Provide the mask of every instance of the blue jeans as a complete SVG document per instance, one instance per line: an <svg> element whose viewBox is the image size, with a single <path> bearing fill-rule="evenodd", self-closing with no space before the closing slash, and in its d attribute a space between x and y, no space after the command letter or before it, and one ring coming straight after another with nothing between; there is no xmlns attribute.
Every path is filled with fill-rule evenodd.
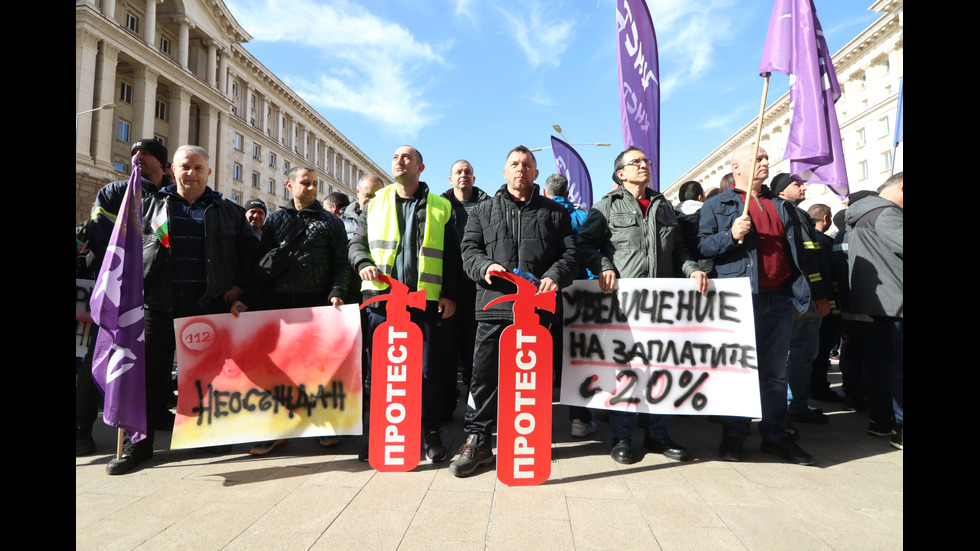
<svg viewBox="0 0 980 551"><path fill-rule="evenodd" d="M791 300L791 294L787 289L773 292L763 291L753 295L753 299L762 418L759 428L764 440L775 440L785 438L789 436L786 430L788 422L786 362L793 330L793 306ZM737 417L727 417L722 419L723 432L724 436L743 440L747 437L750 419Z"/></svg>
<svg viewBox="0 0 980 551"><path fill-rule="evenodd" d="M812 320L794 320L789 352L787 359L787 377L789 390L787 397L789 414L804 415L808 413L808 402L811 392L811 374L813 367L813 361L818 351L821 319L817 318Z"/></svg>
<svg viewBox="0 0 980 551"><path fill-rule="evenodd" d="M633 428L632 423L632 419L638 415L642 415L644 419L645 429L647 435L651 438L658 439L667 438L668 416L657 414L639 414L610 410L609 413L609 422L613 439L631 438Z"/></svg>

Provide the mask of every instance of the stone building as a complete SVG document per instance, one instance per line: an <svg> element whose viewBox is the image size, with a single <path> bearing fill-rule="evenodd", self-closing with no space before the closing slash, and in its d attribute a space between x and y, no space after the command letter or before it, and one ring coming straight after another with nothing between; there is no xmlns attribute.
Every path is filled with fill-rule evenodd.
<svg viewBox="0 0 980 551"><path fill-rule="evenodd" d="M184 143L203 146L211 155L212 187L240 205L253 198L262 198L271 209L286 202L285 176L291 166L302 165L316 167L320 182L319 198L338 190L353 198L355 185L362 174L374 173L390 184L391 177L243 47L252 37L238 24L222 0L76 0L76 224L87 218L96 193L106 182L129 178L131 143L139 139L153 137L165 144L171 152Z"/></svg>

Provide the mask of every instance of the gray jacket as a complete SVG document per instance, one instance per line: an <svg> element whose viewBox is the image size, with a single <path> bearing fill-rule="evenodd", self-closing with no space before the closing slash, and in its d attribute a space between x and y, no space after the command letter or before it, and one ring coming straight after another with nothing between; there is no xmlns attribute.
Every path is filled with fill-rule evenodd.
<svg viewBox="0 0 980 551"><path fill-rule="evenodd" d="M903 272L903 210L891 201L875 196L869 196L854 204L845 211L847 230L845 237L848 253L848 275L850 291L850 312L875 316L904 317Z"/></svg>
<svg viewBox="0 0 980 551"><path fill-rule="evenodd" d="M646 197L652 201L644 218L638 201L627 191L621 188L608 194L592 208L577 237L578 260L597 275L606 270L615 270L619 278L674 277L686 277L700 269L685 245L676 216L671 205L662 194L646 188Z"/></svg>

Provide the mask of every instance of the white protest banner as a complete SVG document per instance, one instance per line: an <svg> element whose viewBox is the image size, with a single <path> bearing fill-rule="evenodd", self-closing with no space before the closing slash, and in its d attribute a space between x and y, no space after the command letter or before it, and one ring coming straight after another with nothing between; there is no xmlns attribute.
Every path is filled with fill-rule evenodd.
<svg viewBox="0 0 980 551"><path fill-rule="evenodd" d="M245 312L234 318L230 313L179 318L174 321L178 363L178 402L171 447L176 449L311 436L360 435L362 431L361 329L357 304L338 307L329 306L263 311Z"/></svg>
<svg viewBox="0 0 980 551"><path fill-rule="evenodd" d="M712 280L707 296L697 293L692 279L644 279L619 279L615 293L602 294L597 280L578 281L562 291L564 339L561 403L593 408L646 413L761 417L752 296L748 278Z"/></svg>

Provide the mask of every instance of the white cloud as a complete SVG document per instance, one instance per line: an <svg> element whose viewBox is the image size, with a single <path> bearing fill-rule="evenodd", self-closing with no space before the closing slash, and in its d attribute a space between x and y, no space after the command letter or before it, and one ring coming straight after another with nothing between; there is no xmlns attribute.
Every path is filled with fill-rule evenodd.
<svg viewBox="0 0 980 551"><path fill-rule="evenodd" d="M237 19L256 41L279 43L315 50L320 60L310 60L310 69L302 76L278 75L311 104L359 113L379 123L385 130L403 138L413 138L421 128L435 122L440 116L431 112L431 105L421 99L427 85L419 76L421 66L447 64L441 52L448 49L448 44L438 46L417 40L405 27L379 18L356 3L345 0L227 0Z"/></svg>
<svg viewBox="0 0 980 551"><path fill-rule="evenodd" d="M561 56L574 38L572 32L575 24L571 21L562 21L555 18L553 13L547 11L539 2L529 6L521 3L519 9L504 8L496 6L497 11L502 15L505 21L504 33L517 42L532 67L544 65L559 66Z"/></svg>
<svg viewBox="0 0 980 551"><path fill-rule="evenodd" d="M718 49L737 34L738 20L732 9L747 9L744 5L738 8L733 0L657 0L647 2L657 34L660 65L662 98L668 98L673 91L689 82L695 81L707 74L714 64Z"/></svg>

